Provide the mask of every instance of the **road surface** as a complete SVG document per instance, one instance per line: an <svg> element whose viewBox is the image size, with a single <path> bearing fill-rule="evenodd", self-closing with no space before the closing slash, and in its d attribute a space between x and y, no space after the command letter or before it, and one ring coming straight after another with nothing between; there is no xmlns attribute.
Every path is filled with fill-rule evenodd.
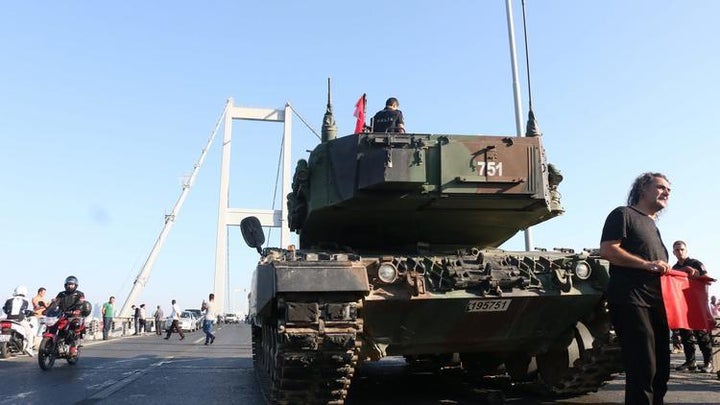
<svg viewBox="0 0 720 405"><path fill-rule="evenodd" d="M0 404L139 404L266 404L254 376L251 355L249 326L244 324L221 325L214 344L205 346L203 332L188 333L182 342L176 334L167 341L155 335L117 337L108 341L86 340L78 364L71 366L61 359L50 372L41 371L35 358L25 356L0 360ZM377 363L368 363L356 375L347 401L347 405L380 404L444 404L583 404L622 403L623 381L621 374L596 393L570 399L550 401L511 390L500 390L498 385L479 387L470 385L459 372L451 370L440 375L410 372L400 358L389 358ZM714 374L672 372L666 404L720 404L720 382ZM682 355L673 355L673 366L682 363Z"/></svg>

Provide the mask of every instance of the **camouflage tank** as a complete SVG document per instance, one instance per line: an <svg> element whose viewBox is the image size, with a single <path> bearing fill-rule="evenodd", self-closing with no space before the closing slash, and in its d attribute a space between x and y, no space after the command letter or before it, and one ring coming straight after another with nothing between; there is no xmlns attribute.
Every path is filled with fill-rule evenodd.
<svg viewBox="0 0 720 405"><path fill-rule="evenodd" d="M257 218L246 218L240 226L246 242L262 254L253 276L249 318L252 328L253 360L269 397L273 403L343 404L356 368L364 362L379 360L387 356L404 356L410 365L435 370L450 366L461 367L471 376L508 375L511 380L539 387L546 393L571 397L599 389L619 367L618 348L612 343L603 293L608 280L608 264L594 251L575 252L569 249L515 252L497 249L501 244L523 229L559 215L563 210L557 188L562 176L547 163L540 136L523 137L405 133L365 133L336 138L330 102L323 125L323 139L306 160L298 161L288 202L290 229L299 234L300 248L261 248L265 238Z"/></svg>

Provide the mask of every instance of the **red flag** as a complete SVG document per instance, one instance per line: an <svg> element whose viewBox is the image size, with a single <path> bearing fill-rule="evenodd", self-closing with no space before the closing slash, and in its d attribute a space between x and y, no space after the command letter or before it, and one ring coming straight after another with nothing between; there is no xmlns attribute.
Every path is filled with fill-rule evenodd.
<svg viewBox="0 0 720 405"><path fill-rule="evenodd" d="M668 274L661 277L661 285L664 304L670 329L713 330L714 320L709 310L707 286L715 280L706 276L689 278L684 271L671 270Z"/></svg>
<svg viewBox="0 0 720 405"><path fill-rule="evenodd" d="M364 93L357 102L355 106L354 116L357 118L356 125L354 133L357 134L362 133L365 126L366 97L366 93Z"/></svg>

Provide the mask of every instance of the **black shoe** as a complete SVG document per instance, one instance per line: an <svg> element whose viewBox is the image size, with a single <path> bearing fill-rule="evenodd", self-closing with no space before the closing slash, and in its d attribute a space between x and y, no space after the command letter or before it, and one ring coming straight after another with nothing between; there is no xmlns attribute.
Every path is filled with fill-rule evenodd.
<svg viewBox="0 0 720 405"><path fill-rule="evenodd" d="M209 343L207 341L203 344L205 345L208 345Z"/></svg>
<svg viewBox="0 0 720 405"><path fill-rule="evenodd" d="M696 368L696 363L693 361L687 361L674 369L677 371L686 371L684 370L690 371L694 371L697 367Z"/></svg>
<svg viewBox="0 0 720 405"><path fill-rule="evenodd" d="M713 373L714 371L713 363L711 362L705 362L703 365L698 368L698 372L705 373Z"/></svg>
<svg viewBox="0 0 720 405"><path fill-rule="evenodd" d="M181 336L179 340L183 340L184 338L184 336Z"/></svg>
<svg viewBox="0 0 720 405"><path fill-rule="evenodd" d="M166 337L162 339L167 340L170 339L168 338L170 337Z"/></svg>
<svg viewBox="0 0 720 405"><path fill-rule="evenodd" d="M214 335L211 339L210 344L214 343L215 337Z"/></svg>

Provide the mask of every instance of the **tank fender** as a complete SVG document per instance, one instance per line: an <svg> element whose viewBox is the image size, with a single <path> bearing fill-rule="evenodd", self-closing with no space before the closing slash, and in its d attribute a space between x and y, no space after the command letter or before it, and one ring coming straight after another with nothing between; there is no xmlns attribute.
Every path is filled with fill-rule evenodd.
<svg viewBox="0 0 720 405"><path fill-rule="evenodd" d="M277 293L306 292L356 292L369 293L370 289L366 270L364 266L327 266L319 263L317 266L276 266L275 271L275 284Z"/></svg>

